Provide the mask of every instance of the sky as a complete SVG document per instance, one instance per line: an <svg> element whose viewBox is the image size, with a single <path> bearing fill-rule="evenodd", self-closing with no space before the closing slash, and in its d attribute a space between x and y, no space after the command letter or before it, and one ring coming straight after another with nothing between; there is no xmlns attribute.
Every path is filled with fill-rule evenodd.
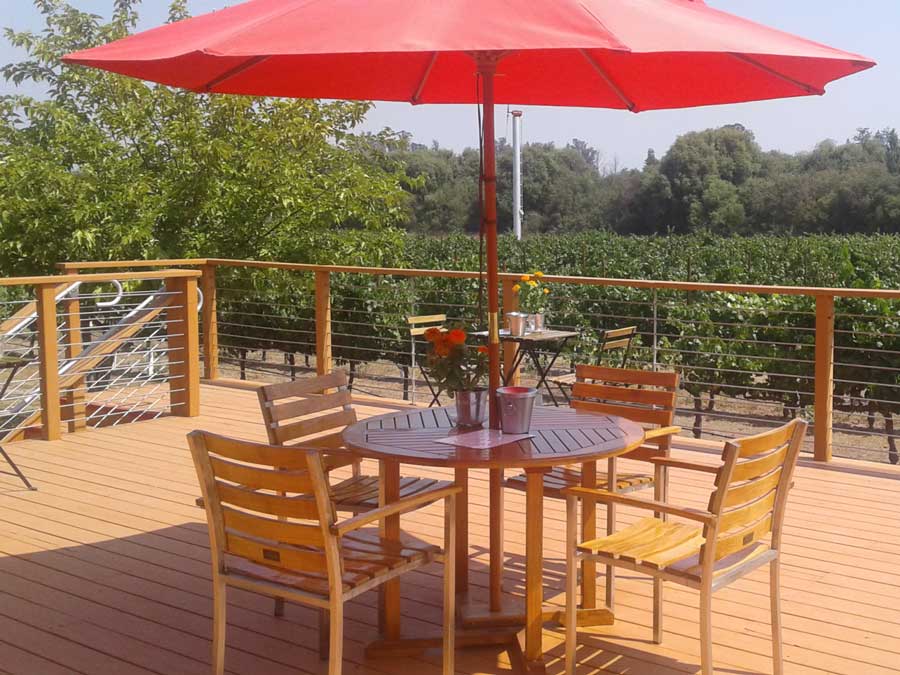
<svg viewBox="0 0 900 675"><path fill-rule="evenodd" d="M737 122L754 131L763 148L793 152L809 150L823 139L845 140L860 126L875 129L900 126L900 45L900 0L706 0L713 7L876 60L878 67L831 84L825 96L670 111L651 111L638 114L608 110L524 106L524 137L526 142L553 142L561 146L578 137L601 151L605 165L621 167L641 167L649 147L660 157L680 134ZM437 141L441 146L459 150L476 144L476 118L473 106L413 106L402 103L378 103L362 127L373 132L385 127L411 132L414 141L427 144ZM38 30L43 26L31 0L0 0L5 10L0 26ZM167 0L144 0L140 27L148 28L162 22L166 17ZM114 0L69 0L69 4L107 17ZM190 12L197 14L235 4L233 0L189 0ZM8 63L20 55L0 36L0 64ZM511 136L505 107L497 113L497 136ZM0 81L0 93L12 93L14 86Z"/></svg>

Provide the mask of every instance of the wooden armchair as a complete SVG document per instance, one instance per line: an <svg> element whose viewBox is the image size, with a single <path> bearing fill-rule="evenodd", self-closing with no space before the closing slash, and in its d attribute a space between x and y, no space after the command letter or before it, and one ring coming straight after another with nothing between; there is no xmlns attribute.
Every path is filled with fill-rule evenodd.
<svg viewBox="0 0 900 675"><path fill-rule="evenodd" d="M673 425L679 376L673 372L655 372L581 365L576 368L577 378L572 390L571 407L627 418L647 426L645 445L623 457L647 461L652 458L668 456L672 437L681 430ZM607 473L597 471L596 461L580 466L557 467L544 475L544 495L549 498L564 499L564 488L583 486L587 471L588 485L594 484L598 488L617 493L626 493L653 487L655 500L662 501L666 500L667 472L664 464L656 464L652 473L618 473L616 457L608 460ZM582 537L590 539L596 536L595 504L586 501L582 526ZM591 578L585 585L585 607L593 607L593 563L588 563L585 573ZM614 605L614 571L608 567L606 577L606 603L611 609ZM524 491L527 483L525 473L506 480L506 487ZM616 508L614 503L608 503L606 509L608 535L615 528Z"/></svg>
<svg viewBox="0 0 900 675"><path fill-rule="evenodd" d="M202 491L209 528L212 565L214 612L212 659L214 675L224 674L226 622L226 589L231 586L328 610L329 617L328 675L340 675L342 669L343 603L393 578L431 563L441 555L441 548L402 534L402 546L382 538L377 527L367 527L379 519L416 510L439 499L445 501L444 581L443 634L443 675L454 674L454 551L456 495L462 490L454 486L432 489L340 522L336 519L319 450L279 447L232 439L196 430L187 436Z"/></svg>
<svg viewBox="0 0 900 675"><path fill-rule="evenodd" d="M257 390L262 414L271 445L286 446L297 444L323 451L323 462L326 472L345 466L351 466L353 473L351 477L330 486L330 494L336 510L358 513L379 507L379 477L360 474L360 459L347 452L343 445L342 434L345 427L357 422L356 413L353 409L346 372L336 371L328 375L262 386ZM403 477L401 481L401 498L410 497L423 491L449 485L449 483L414 477Z"/></svg>
<svg viewBox="0 0 900 675"><path fill-rule="evenodd" d="M573 675L576 646L575 599L577 588L577 563L588 560L650 575L654 579L653 638L659 644L662 640L662 593L664 580L700 590L700 629L702 674L712 675L711 599L714 592L766 564L770 565L770 584L774 674L781 675L783 671L779 583L780 554L785 505L807 424L799 419L775 430L725 443L721 466L715 467L664 458L653 458L657 465L699 470L715 474L715 485L706 510L684 508L657 501L649 501L610 492L576 487L564 490L567 500L567 573L566 672ZM577 502L584 499L610 504L623 504L685 519L691 523L665 521L658 517L649 517L607 537L585 541L577 536ZM771 541L763 541L771 532Z"/></svg>

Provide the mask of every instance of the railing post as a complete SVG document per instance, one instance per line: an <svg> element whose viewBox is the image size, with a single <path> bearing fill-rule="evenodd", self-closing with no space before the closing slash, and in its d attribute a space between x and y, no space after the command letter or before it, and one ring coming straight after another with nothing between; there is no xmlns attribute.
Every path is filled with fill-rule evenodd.
<svg viewBox="0 0 900 675"><path fill-rule="evenodd" d="M814 458L818 461L831 461L832 457L834 372L835 312L835 298L830 295L817 295L816 301L815 347L814 448Z"/></svg>
<svg viewBox="0 0 900 675"><path fill-rule="evenodd" d="M42 438L47 441L61 439L61 419L58 352L58 337L56 303L57 284L53 284L41 284L36 287L37 327L39 350L39 370L41 393L41 406Z"/></svg>
<svg viewBox="0 0 900 675"><path fill-rule="evenodd" d="M653 324L652 329L653 333L652 342L652 366L654 372L658 370L658 292L656 288L654 288L652 294L652 310Z"/></svg>
<svg viewBox="0 0 900 675"><path fill-rule="evenodd" d="M64 337L65 351L65 360L70 361L78 357L83 352L83 340L80 309L81 305L80 290L76 289L64 302L65 319L64 324L66 332ZM72 383L63 394L62 419L66 421L69 434L87 428L85 397L86 381L83 376ZM76 269L69 273L77 273Z"/></svg>
<svg viewBox="0 0 900 675"><path fill-rule="evenodd" d="M316 366L318 375L325 375L331 372L333 367L332 356L331 294L330 289L330 273L326 271L315 271L315 314L316 336Z"/></svg>
<svg viewBox="0 0 900 675"><path fill-rule="evenodd" d="M173 416L194 417L199 415L200 376L199 359L199 344L197 279L193 277L174 277L165 279L166 292L174 294L170 297L171 306L166 310L169 354L170 396L170 405Z"/></svg>
<svg viewBox="0 0 900 675"><path fill-rule="evenodd" d="M207 264L202 267L201 286L203 297L202 317L203 337L204 379L214 380L219 377L218 333L217 323L216 274L216 266L212 264Z"/></svg>
<svg viewBox="0 0 900 675"><path fill-rule="evenodd" d="M519 348L518 343L511 341L505 341L502 346L503 356L503 369L504 377L508 377L509 385L516 386L520 384L520 373L518 369L513 373L509 374L515 360ZM518 311L519 307L519 296L513 291L513 287L517 282L512 278L508 278L504 277L502 283L502 299L501 322L507 313Z"/></svg>

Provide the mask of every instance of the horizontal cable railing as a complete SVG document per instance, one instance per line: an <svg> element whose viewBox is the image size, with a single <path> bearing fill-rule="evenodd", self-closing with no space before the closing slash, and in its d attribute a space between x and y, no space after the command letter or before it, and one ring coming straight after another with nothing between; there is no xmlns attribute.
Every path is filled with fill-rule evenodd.
<svg viewBox="0 0 900 675"><path fill-rule="evenodd" d="M723 439L760 431L798 415L812 420L815 431L808 445L818 459L827 460L833 455L899 463L893 419L900 406L900 289L816 288L547 276L543 278L552 288L549 326L579 333L556 362L553 376L571 372L577 363L620 365L618 353L598 350L602 331L635 325L636 337L628 367L677 370L682 376L678 417L684 436ZM127 269L160 266L200 267L205 296L215 296L203 309L204 370L207 377L272 381L324 373L338 367L349 371L356 392L426 404L431 400L418 368L426 348L423 339L411 339L408 316L446 314L449 322L484 329L477 272L368 268L214 259L184 260L104 262L101 269ZM515 307L509 289L519 275L503 274L505 311ZM519 379L534 384L536 375L526 360ZM89 269L92 263L70 263L63 269Z"/></svg>
<svg viewBox="0 0 900 675"><path fill-rule="evenodd" d="M159 271L50 276L0 280L0 292L0 443L32 437L58 438L64 429L73 432L89 427L117 425L172 414L196 414L199 382L197 270L163 270Z"/></svg>

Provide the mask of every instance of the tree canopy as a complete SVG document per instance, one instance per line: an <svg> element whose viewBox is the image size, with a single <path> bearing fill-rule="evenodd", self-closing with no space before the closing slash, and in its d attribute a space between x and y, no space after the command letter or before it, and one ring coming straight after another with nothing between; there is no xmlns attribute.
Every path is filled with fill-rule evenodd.
<svg viewBox="0 0 900 675"><path fill-rule="evenodd" d="M302 259L311 255L308 233L334 228L386 228L406 219L405 173L384 151L397 141L391 133L370 136L353 133L371 106L363 102L330 102L197 95L84 68L62 66L62 55L126 35L135 27L137 0L116 0L111 22L75 9L60 0L34 0L47 25L40 33L6 30L6 39L26 52L26 58L1 69L7 81L41 83L47 97L5 96L0 99L0 236L6 244L0 251L0 268L5 274L43 272L60 259L143 258L200 255ZM170 21L185 16L185 1L177 0L170 4Z"/></svg>
<svg viewBox="0 0 900 675"><path fill-rule="evenodd" d="M875 132L863 128L844 144L824 140L812 151L792 155L761 150L751 131L738 124L691 133L680 136L659 160L652 149L642 170L614 170L601 165L602 153L576 138L563 149L547 143L526 144L523 149L523 200L526 234L567 233L590 230L606 230L627 234L688 233L707 229L719 234L798 233L900 233L900 140L894 128ZM409 230L424 233L445 233L477 230L477 196L478 154L472 150L456 153L439 147L410 144L396 156L405 164L409 177L421 180L413 192ZM511 231L511 181L512 149L502 138L498 143L498 217L501 230Z"/></svg>

